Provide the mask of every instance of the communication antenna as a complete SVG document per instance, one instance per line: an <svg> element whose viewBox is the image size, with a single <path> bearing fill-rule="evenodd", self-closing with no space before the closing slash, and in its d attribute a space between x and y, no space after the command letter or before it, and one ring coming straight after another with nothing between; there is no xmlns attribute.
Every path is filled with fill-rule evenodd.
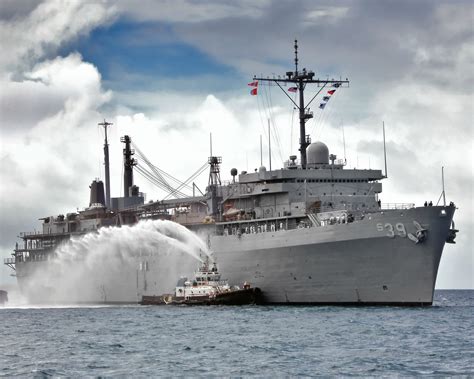
<svg viewBox="0 0 474 379"><path fill-rule="evenodd" d="M111 204L110 203L110 174L109 153L109 149L107 131L108 126L113 125L113 123L109 123L104 118L104 121L97 124L103 127L105 132L104 149L104 153L105 175L106 197L106 208L110 208Z"/></svg>
<svg viewBox="0 0 474 379"><path fill-rule="evenodd" d="M383 137L384 155L385 173L385 178L387 178L387 166L386 149L385 131L385 127L384 122L383 120Z"/></svg>
<svg viewBox="0 0 474 379"><path fill-rule="evenodd" d="M298 43L296 39L295 39L294 43L295 55L295 60L294 58L295 64L295 73L297 76L298 72Z"/></svg>
<svg viewBox="0 0 474 379"><path fill-rule="evenodd" d="M213 156L212 151L212 133L210 133L210 154L211 158Z"/></svg>
<svg viewBox="0 0 474 379"><path fill-rule="evenodd" d="M446 206L445 190L444 181L444 166L442 166L442 189L443 201L443 205Z"/></svg>
<svg viewBox="0 0 474 379"><path fill-rule="evenodd" d="M263 166L263 156L262 141L262 135L260 135L260 154L261 162L260 166Z"/></svg>
<svg viewBox="0 0 474 379"><path fill-rule="evenodd" d="M341 126L342 130L343 141L344 157L344 161L345 165L347 163L346 156L346 149L345 138L344 129L343 122Z"/></svg>
<svg viewBox="0 0 474 379"><path fill-rule="evenodd" d="M269 168L270 172L272 170L271 157L271 136L270 123L270 119L268 119L268 130L269 146Z"/></svg>

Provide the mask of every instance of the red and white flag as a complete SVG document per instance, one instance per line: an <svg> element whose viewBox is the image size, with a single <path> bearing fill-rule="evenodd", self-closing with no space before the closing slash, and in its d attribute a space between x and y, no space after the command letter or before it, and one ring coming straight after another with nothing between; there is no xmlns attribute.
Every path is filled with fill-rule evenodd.
<svg viewBox="0 0 474 379"><path fill-rule="evenodd" d="M258 81L254 80L256 81L254 81L250 83L248 83L248 86L254 87L250 92L251 95L257 95L258 83Z"/></svg>

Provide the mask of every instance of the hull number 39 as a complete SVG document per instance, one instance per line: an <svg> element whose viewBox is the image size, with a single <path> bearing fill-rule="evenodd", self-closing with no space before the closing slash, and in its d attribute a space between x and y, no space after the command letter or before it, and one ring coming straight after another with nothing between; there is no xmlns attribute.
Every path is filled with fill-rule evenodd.
<svg viewBox="0 0 474 379"><path fill-rule="evenodd" d="M407 232L405 226L401 223L397 223L394 225L390 223L378 223L376 224L377 230L377 231L381 232L385 231L387 236L390 238L395 238L393 237L397 236L405 238L407 237Z"/></svg>

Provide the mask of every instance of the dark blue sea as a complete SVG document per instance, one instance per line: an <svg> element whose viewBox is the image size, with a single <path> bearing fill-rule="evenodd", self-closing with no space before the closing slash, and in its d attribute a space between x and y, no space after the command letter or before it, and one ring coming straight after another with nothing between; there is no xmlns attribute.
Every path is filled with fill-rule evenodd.
<svg viewBox="0 0 474 379"><path fill-rule="evenodd" d="M448 376L457 375L474 376L474 291L446 291L436 291L435 306L422 308L384 307L296 307L290 306L198 307L134 306L60 308L0 309L0 376L56 377L61 376L84 377L108 376L137 377L160 376L342 376Z"/></svg>

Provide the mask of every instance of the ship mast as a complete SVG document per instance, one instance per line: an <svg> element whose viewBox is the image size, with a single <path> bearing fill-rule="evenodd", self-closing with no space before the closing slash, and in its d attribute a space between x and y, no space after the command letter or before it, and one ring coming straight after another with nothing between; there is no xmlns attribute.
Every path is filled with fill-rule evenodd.
<svg viewBox="0 0 474 379"><path fill-rule="evenodd" d="M301 159L301 166L304 170L307 165L306 149L311 142L309 135L306 135L305 125L307 121L313 117L313 113L310 110L309 106L319 93L328 85L334 85L339 87L345 84L348 86L349 82L348 79L344 80L326 80L314 79L315 74L311 71L307 71L304 67L300 72L298 68L298 43L296 39L294 44L295 56L294 60L295 64L295 70L286 72L286 77L261 78L254 76L254 81L274 83L280 87L280 88L291 101L299 111L300 133L300 148L299 148ZM299 94L299 105L294 101L282 87L281 82L286 86L288 82L294 84ZM309 84L315 84L319 89L317 92L309 102L305 104L304 95L305 87Z"/></svg>
<svg viewBox="0 0 474 379"><path fill-rule="evenodd" d="M105 120L101 123L97 124L103 127L105 132L104 149L105 176L106 196L106 207L110 209L111 204L110 203L110 176L109 153L109 149L107 131L108 126L113 125L113 123L110 123Z"/></svg>

